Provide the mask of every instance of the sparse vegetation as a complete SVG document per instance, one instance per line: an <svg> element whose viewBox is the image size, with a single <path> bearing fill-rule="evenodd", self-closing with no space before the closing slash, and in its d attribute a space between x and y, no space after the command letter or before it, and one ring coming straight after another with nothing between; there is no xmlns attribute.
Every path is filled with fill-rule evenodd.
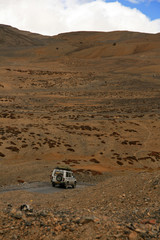
<svg viewBox="0 0 160 240"><path fill-rule="evenodd" d="M0 216L1 225L0 236L4 239L35 239L119 239L159 239L159 181L160 159L160 104L159 100L160 86L159 82L160 76L160 46L160 34L144 34L119 31L110 33L90 32L67 33L51 37L36 35L0 25L1 38L5 30L5 40L0 42L0 110L0 165L1 169L0 180L0 186L2 190L15 184L21 187L25 186L29 183L49 183L49 174L56 165L71 167L79 182L85 182L87 188L55 193L49 195L30 193L25 190L5 193L1 193ZM33 211L19 209L23 203L34 207ZM143 48L138 42L143 42ZM92 186L88 184L98 184Z"/></svg>

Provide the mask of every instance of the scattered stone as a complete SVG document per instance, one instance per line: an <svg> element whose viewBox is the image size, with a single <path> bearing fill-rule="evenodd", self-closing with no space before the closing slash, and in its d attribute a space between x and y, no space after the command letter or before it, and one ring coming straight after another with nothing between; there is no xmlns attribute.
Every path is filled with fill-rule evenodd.
<svg viewBox="0 0 160 240"><path fill-rule="evenodd" d="M61 225L57 225L55 228L55 231L60 232L62 230L62 226Z"/></svg>
<svg viewBox="0 0 160 240"><path fill-rule="evenodd" d="M47 217L48 214L47 214L45 210L43 210L39 212L39 215L43 217Z"/></svg>
<svg viewBox="0 0 160 240"><path fill-rule="evenodd" d="M129 240L137 240L138 238L138 234L135 232L133 232L129 234Z"/></svg>
<svg viewBox="0 0 160 240"><path fill-rule="evenodd" d="M57 193L59 197L58 199L54 196L51 198L46 194L45 205L42 205L36 197L32 203L34 205L34 209L27 204L23 204L16 208L10 199L10 202L6 201L6 208L4 207L1 213L0 223L2 227L0 234L3 238L1 239L12 239L13 234L17 235L17 239L58 239L56 240L65 239L81 239L106 239L110 240L114 239L121 240L143 240L151 239L156 240L160 239L160 219L159 198L157 198L157 192L151 192L150 188L152 181L147 180L142 174L140 177L144 183L131 190L130 182L124 177L122 178L123 182L120 182L118 177L116 180L110 179L105 183L90 187L86 191L78 190L73 192L72 190L61 193ZM30 196L24 200L23 201L29 202ZM147 208L146 205L145 198L148 202ZM124 189L123 186L124 182L126 184ZM114 191L112 190L114 185Z"/></svg>
<svg viewBox="0 0 160 240"><path fill-rule="evenodd" d="M21 219L23 215L21 211L20 210L12 209L11 212L11 216L17 219Z"/></svg>
<svg viewBox="0 0 160 240"><path fill-rule="evenodd" d="M32 207L31 209L29 205L25 204L24 204L20 206L20 210L22 211L26 211L33 212L33 211Z"/></svg>
<svg viewBox="0 0 160 240"><path fill-rule="evenodd" d="M143 224L150 224L155 225L156 224L156 220L154 219L145 219L141 221Z"/></svg>
<svg viewBox="0 0 160 240"><path fill-rule="evenodd" d="M146 234L146 230L140 229L141 228L136 228L135 231L139 233Z"/></svg>
<svg viewBox="0 0 160 240"><path fill-rule="evenodd" d="M131 223L130 223L126 225L126 227L132 230L135 230L135 228L133 224Z"/></svg>
<svg viewBox="0 0 160 240"><path fill-rule="evenodd" d="M17 235L14 234L12 237L12 240L17 240L18 239Z"/></svg>
<svg viewBox="0 0 160 240"><path fill-rule="evenodd" d="M32 224L33 223L29 221L25 221L25 226L31 226Z"/></svg>
<svg viewBox="0 0 160 240"><path fill-rule="evenodd" d="M25 181L21 179L18 179L17 182L20 183L24 183Z"/></svg>
<svg viewBox="0 0 160 240"><path fill-rule="evenodd" d="M86 224L92 222L93 222L95 221L95 217L94 216L92 217L84 217L80 219L80 223L82 224Z"/></svg>

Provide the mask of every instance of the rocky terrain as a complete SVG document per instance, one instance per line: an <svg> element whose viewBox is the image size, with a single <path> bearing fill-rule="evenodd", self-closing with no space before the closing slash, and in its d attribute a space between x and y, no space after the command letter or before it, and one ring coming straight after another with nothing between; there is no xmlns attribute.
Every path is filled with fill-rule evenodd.
<svg viewBox="0 0 160 240"><path fill-rule="evenodd" d="M42 194L32 193L25 191L17 191L0 194L0 198L2 203L1 208L1 228L0 232L2 239L106 239L127 239L132 240L153 239L158 240L160 236L160 210L159 206L160 192L160 177L158 173L152 172L153 173L140 172L111 177L106 180L94 186L86 187L82 189L69 189L53 194Z"/></svg>
<svg viewBox="0 0 160 240"><path fill-rule="evenodd" d="M66 165L72 168L79 182L94 183L94 185L79 189L69 189L52 194L46 194L32 193L25 190L13 191L0 193L1 226L0 235L3 239L153 239L159 239L160 229L160 210L159 206L160 192L159 186L160 154L160 34L146 34L130 32L80 32L66 33L51 37L43 36L18 30L8 26L0 25L0 169L0 188L18 184L22 185L28 182L50 182L49 176L52 170L56 166Z"/></svg>

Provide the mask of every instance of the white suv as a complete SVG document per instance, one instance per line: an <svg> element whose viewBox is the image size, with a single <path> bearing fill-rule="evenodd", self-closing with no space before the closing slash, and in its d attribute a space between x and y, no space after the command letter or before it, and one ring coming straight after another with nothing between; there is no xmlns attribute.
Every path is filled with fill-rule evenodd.
<svg viewBox="0 0 160 240"><path fill-rule="evenodd" d="M59 185L64 187L66 188L70 186L72 186L72 188L75 188L76 186L77 181L76 180L74 176L73 177L73 173L72 171L67 169L68 168L58 168L54 169L51 175L51 180L53 188L55 185Z"/></svg>

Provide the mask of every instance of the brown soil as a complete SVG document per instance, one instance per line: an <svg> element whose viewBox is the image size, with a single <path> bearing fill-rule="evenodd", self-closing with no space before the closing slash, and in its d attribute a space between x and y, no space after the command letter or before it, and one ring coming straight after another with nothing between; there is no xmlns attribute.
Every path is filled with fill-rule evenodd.
<svg viewBox="0 0 160 240"><path fill-rule="evenodd" d="M113 32L109 33L95 32L79 32L62 34L52 37L48 37L21 31L5 25L0 25L0 164L0 186L36 181L49 181L49 174L56 165L66 165L71 167L80 181L99 183L94 187L62 193L57 193L53 196L34 194L19 191L1 194L3 223L3 229L0 233L3 239L48 239L76 239L151 239L151 235L157 230L153 238L157 240L159 223L158 213L159 195L159 186L151 188L151 184L159 180L160 158L160 34L147 34L128 32ZM11 212L30 200L34 202L33 206L35 213L34 225L24 227L24 218L27 218L24 212L22 217L18 221ZM69 220L68 230L62 231L63 226L58 222L53 226L46 222L52 222L55 208L56 210L57 218L61 218L63 210ZM37 215L41 208L48 212L44 227L38 225L41 220ZM140 226L126 226L127 217L130 224L139 224L147 218L150 222L144 223L145 229ZM77 216L82 222L78 224L73 221ZM86 220L80 218L88 216L92 219ZM23 227L16 232L20 222ZM52 230L47 232L46 223ZM4 229L9 229L14 225L13 232ZM35 233L34 229L38 229L39 235ZM107 235L109 230L111 228L111 235ZM12 205L8 211L8 204ZM151 199L145 201L144 197ZM39 220L36 223L36 215ZM135 230L139 227L140 231Z"/></svg>

